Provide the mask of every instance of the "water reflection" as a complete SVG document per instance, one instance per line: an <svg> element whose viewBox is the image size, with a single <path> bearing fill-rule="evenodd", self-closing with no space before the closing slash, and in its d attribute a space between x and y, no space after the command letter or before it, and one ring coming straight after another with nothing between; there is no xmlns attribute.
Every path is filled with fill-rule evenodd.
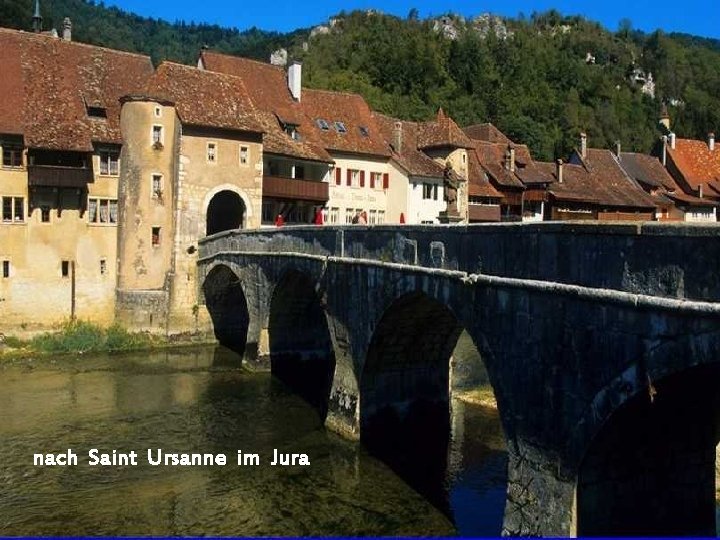
<svg viewBox="0 0 720 540"><path fill-rule="evenodd" d="M238 371L237 358L209 347L162 354L17 362L0 365L0 480L0 535L433 535L498 533L504 501L505 452L492 433L502 438L494 412L453 400L452 435L445 451L447 467L430 475L409 471L406 482L361 447L326 432L319 414L272 376ZM227 453L230 463L225 467L189 468L149 467L143 454L146 448L161 448L167 451ZM87 449L142 452L138 467L87 467ZM31 461L34 452L59 452L70 448L81 456L78 468L34 468ZM273 448L309 454L311 467L280 468L268 466ZM261 454L260 467L236 467L236 450ZM407 484L426 482L425 498Z"/></svg>

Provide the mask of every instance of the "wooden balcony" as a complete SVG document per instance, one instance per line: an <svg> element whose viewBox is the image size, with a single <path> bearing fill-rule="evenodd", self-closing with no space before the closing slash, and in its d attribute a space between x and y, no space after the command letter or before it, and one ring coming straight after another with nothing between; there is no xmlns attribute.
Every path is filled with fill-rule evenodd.
<svg viewBox="0 0 720 540"><path fill-rule="evenodd" d="M313 181L271 176L264 176L263 181L263 198L273 198L287 200L297 200L310 201L324 204L329 200L329 184L321 181Z"/></svg>
<svg viewBox="0 0 720 540"><path fill-rule="evenodd" d="M469 222L499 222L501 219L501 210L499 205L483 205L469 204Z"/></svg>
<svg viewBox="0 0 720 540"><path fill-rule="evenodd" d="M69 188L83 188L94 181L93 172L91 168L83 168L56 166L34 165L27 166L28 174L28 183L30 187L46 187Z"/></svg>

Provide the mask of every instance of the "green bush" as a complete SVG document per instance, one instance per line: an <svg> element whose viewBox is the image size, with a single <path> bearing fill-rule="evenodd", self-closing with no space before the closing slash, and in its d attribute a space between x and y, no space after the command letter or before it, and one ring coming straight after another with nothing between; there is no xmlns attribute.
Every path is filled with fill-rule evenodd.
<svg viewBox="0 0 720 540"><path fill-rule="evenodd" d="M136 349L150 346L153 342L146 334L130 333L119 325L115 324L106 329L92 323L77 320L65 323L59 332L43 334L32 339L30 343L31 347L39 352L58 353L83 353L106 352Z"/></svg>
<svg viewBox="0 0 720 540"><path fill-rule="evenodd" d="M26 344L25 342L15 336L5 336L4 341L3 339L3 344L10 348L23 348Z"/></svg>

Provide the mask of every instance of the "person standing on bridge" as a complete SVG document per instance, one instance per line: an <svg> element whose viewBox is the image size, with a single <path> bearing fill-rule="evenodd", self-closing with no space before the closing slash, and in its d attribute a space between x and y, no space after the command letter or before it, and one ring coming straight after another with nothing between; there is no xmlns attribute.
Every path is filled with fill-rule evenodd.
<svg viewBox="0 0 720 540"><path fill-rule="evenodd" d="M285 220L281 212L280 214L278 214L275 220L275 224L277 227L281 227L284 226L285 222Z"/></svg>

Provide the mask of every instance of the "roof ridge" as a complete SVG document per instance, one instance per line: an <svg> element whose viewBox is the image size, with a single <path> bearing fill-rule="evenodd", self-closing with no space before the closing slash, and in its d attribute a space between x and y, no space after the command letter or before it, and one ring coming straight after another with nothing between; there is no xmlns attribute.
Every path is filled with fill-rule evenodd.
<svg viewBox="0 0 720 540"><path fill-rule="evenodd" d="M343 95L354 97L359 97L364 100L364 98L361 94L353 92L344 91L332 90L313 88L303 88L303 92L311 91L316 92L330 93L334 94Z"/></svg>
<svg viewBox="0 0 720 540"><path fill-rule="evenodd" d="M225 57L237 60L250 62L264 66L268 67L284 72L284 69L280 66L269 63L264 61L246 57L242 56L239 56L222 52L213 51L208 49L201 52L201 56L207 53Z"/></svg>
<svg viewBox="0 0 720 540"><path fill-rule="evenodd" d="M21 35L27 38L39 41L43 39L50 40L54 43L61 43L70 46L77 46L104 51L151 60L150 56L145 54L118 49L76 41L71 41L65 40L59 37L54 37L48 34L38 33L15 29L10 28L0 27L0 32Z"/></svg>

